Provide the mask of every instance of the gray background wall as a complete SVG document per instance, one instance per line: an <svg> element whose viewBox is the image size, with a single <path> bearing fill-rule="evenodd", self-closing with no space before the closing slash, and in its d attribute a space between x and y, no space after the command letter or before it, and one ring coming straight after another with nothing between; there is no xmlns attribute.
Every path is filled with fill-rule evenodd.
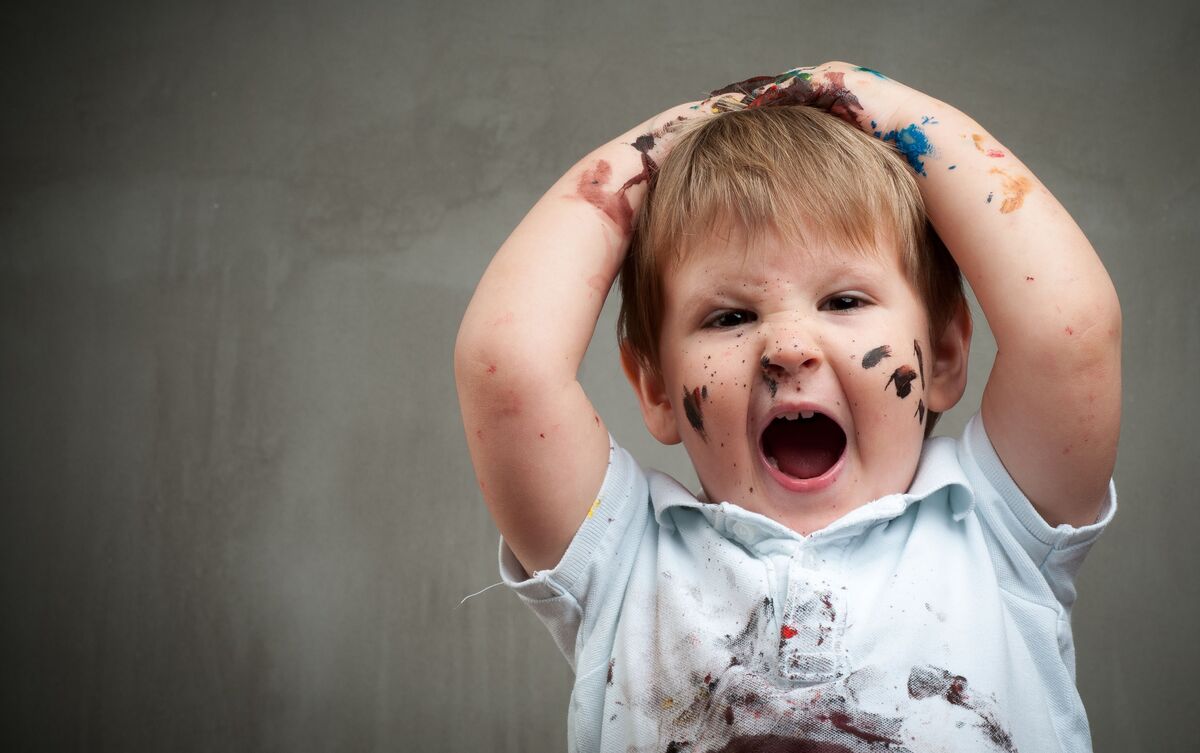
<svg viewBox="0 0 1200 753"><path fill-rule="evenodd" d="M44 3L4 19L0 42L0 589L0 742L6 750L561 751L571 674L538 622L503 588L458 601L496 580L496 532L480 501L466 454L451 373L452 343L462 311L490 255L550 183L589 149L655 112L732 80L835 58L869 65L968 110L1030 165L1079 219L1111 271L1125 307L1126 415L1117 476L1124 507L1084 567L1076 616L1080 684L1100 752L1194 750L1200 548L1196 546L1200 353L1196 59L1200 13L1184 1L1072 5L1042 2L844 3L756 2L587 3L217 2ZM684 457L652 446L619 372L609 310L583 371L588 390L621 441L650 463L691 479ZM969 405L977 402L994 347L985 329L977 336ZM952 413L942 431L957 431L970 411Z"/></svg>

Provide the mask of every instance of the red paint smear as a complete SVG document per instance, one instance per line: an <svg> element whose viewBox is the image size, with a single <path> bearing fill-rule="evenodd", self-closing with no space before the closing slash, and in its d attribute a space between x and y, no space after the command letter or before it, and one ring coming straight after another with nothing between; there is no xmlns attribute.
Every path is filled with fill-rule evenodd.
<svg viewBox="0 0 1200 753"><path fill-rule="evenodd" d="M791 638L798 634L798 630L793 627L785 624L781 628L780 633L782 639L786 640Z"/></svg>
<svg viewBox="0 0 1200 753"><path fill-rule="evenodd" d="M968 698L965 692L966 684L966 679L960 676L956 676L952 682L950 688L945 697L950 704L961 705L966 705Z"/></svg>
<svg viewBox="0 0 1200 753"><path fill-rule="evenodd" d="M829 716L829 720L834 728L851 734L858 738L870 743L899 744L900 741L877 734L870 730L859 728L850 716L844 712L834 711Z"/></svg>
<svg viewBox="0 0 1200 753"><path fill-rule="evenodd" d="M582 172L577 188L579 195L610 218L617 226L622 235L628 235L632 219L632 209L624 194L624 189L614 193L608 193L604 188L612 176L612 166L605 160L598 160L593 168Z"/></svg>
<svg viewBox="0 0 1200 753"><path fill-rule="evenodd" d="M1000 158L1006 156L1004 152L996 149L988 149L986 152L986 156L992 158Z"/></svg>

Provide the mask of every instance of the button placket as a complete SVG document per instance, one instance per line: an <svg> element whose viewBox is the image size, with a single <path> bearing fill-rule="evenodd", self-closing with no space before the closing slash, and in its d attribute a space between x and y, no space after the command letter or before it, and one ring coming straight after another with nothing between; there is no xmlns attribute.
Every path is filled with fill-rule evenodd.
<svg viewBox="0 0 1200 753"><path fill-rule="evenodd" d="M829 682L841 676L841 647L844 622L844 600L829 578L822 573L802 566L801 561L809 558L801 556L793 559L788 568L787 596L780 625L778 667L781 675L792 682L809 683Z"/></svg>

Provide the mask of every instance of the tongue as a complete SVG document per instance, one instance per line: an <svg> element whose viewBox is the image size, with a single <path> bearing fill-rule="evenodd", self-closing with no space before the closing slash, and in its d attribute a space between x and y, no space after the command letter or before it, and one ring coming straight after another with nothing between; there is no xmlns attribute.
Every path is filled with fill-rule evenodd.
<svg viewBox="0 0 1200 753"><path fill-rule="evenodd" d="M772 422L764 433L762 442L764 451L769 458L774 458L780 471L792 477L804 479L817 477L829 470L837 461L845 447L845 435L839 426L829 418L819 414L812 419L801 421L788 421L780 418Z"/></svg>

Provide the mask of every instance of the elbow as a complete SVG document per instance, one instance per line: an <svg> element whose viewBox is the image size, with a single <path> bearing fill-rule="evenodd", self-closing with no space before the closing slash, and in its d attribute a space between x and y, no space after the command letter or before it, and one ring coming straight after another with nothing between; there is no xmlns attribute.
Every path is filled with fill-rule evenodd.
<svg viewBox="0 0 1200 753"><path fill-rule="evenodd" d="M1061 377L1070 379L1078 384L1089 381L1108 384L1119 390L1122 337L1122 315L1116 293L1111 288L1103 294L1096 296L1064 312L1056 331L1049 332L1047 337L1040 338L1044 363L1054 364Z"/></svg>
<svg viewBox="0 0 1200 753"><path fill-rule="evenodd" d="M460 330L454 349L454 373L460 404L465 411L480 412L497 417L510 417L519 413L519 407L531 397L545 391L554 381L529 351L529 346L518 338L498 336L494 330L483 331L464 329Z"/></svg>

